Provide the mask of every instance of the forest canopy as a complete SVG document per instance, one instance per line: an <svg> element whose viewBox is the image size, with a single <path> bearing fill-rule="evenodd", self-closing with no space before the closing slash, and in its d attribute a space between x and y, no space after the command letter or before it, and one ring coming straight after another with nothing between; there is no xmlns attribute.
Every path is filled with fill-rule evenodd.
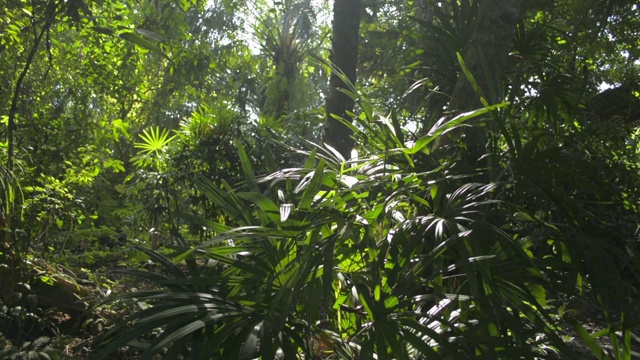
<svg viewBox="0 0 640 360"><path fill-rule="evenodd" d="M532 359L640 359L640 41L640 2L629 0L337 0L333 1L141 0L6 0L0 4L0 340L0 357L11 359Z"/></svg>

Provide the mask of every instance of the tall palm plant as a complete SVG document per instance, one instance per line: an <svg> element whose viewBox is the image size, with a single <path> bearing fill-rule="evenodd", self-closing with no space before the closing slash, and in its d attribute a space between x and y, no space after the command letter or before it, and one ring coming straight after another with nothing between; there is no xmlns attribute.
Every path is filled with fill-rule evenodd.
<svg viewBox="0 0 640 360"><path fill-rule="evenodd" d="M246 182L240 189L199 178L196 186L229 216L224 223L184 216L212 230L212 238L195 247L177 246L167 255L145 250L150 257L166 268L162 273L138 273L162 287L158 290L135 293L125 297L145 306L112 331L113 339L104 349L106 354L126 344L143 347L143 359L165 350L172 358L181 354L193 358L369 358L392 359L481 357L494 358L533 357L540 348L534 340L543 338L560 348L564 345L554 334L545 305L545 281L524 241L496 227L495 217L508 218L509 206L490 199L500 185L471 183L467 174L455 173L451 162L441 162L428 156L435 139L475 116L506 106L502 104L468 113L438 124L426 135L408 147L399 141L391 122L365 111L353 129L356 135L368 139L369 153L346 164L333 149L313 146L304 165L257 178L242 146L239 151ZM498 208L490 219L483 212L491 206ZM186 268L175 265L186 260ZM148 336L159 329L158 336Z"/></svg>

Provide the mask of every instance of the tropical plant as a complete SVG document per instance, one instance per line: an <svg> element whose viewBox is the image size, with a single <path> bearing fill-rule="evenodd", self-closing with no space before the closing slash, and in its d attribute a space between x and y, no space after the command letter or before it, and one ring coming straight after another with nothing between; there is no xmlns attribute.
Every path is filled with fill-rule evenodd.
<svg viewBox="0 0 640 360"><path fill-rule="evenodd" d="M128 343L145 349L143 358L165 350L170 358L179 355L200 358L296 358L300 356L354 358L457 358L464 357L503 358L545 356L539 353L544 346L568 353L567 347L556 334L544 290L554 286L543 274L526 236L500 228L528 215L512 218L513 206L499 201L492 195L505 185L473 183L473 174L457 173L453 162L441 162L429 156L435 140L470 119L506 107L502 103L440 122L416 143L406 145L400 142L390 121L365 111L353 130L370 151L349 163L340 162L341 156L331 148L313 147L303 168L284 169L257 179L241 146L240 157L246 184L240 191L199 178L197 187L229 216L225 223L188 217L213 231L212 238L193 248L178 246L167 256L146 249L146 253L165 269L160 273L136 272L164 288L125 296L145 307L110 332L115 336L104 348L105 355ZM161 332L146 343L135 340L159 328ZM186 272L175 264L187 260ZM496 207L488 217L482 209ZM266 192L261 190L260 184L268 185Z"/></svg>
<svg viewBox="0 0 640 360"><path fill-rule="evenodd" d="M176 1L87 0L30 2L10 0L0 6L0 193L0 302L0 323L8 342L3 356L47 356L46 345L62 349L55 325L39 328L40 321L85 317L98 328L107 318L122 317L127 321L113 329L109 351L132 341L148 356L231 358L578 358L571 345L580 339L597 358L630 358L636 353L637 320L640 184L638 49L640 7L634 2L614 0L523 1L519 0L369 1ZM54 316L56 304L39 301L56 297L63 281L50 283L62 266L96 284L112 267L141 267L133 273L150 279L140 287L151 291L127 295L122 304L106 317L76 311ZM572 306L577 297L589 302L599 317L594 332ZM59 329L85 338L82 325ZM75 285L70 284L68 304L75 304ZM42 331L57 337L45 345ZM359 155L347 163L352 144ZM324 122L332 132L321 141ZM114 283L108 287L118 294L123 287ZM28 307L37 297L40 310Z"/></svg>
<svg viewBox="0 0 640 360"><path fill-rule="evenodd" d="M18 348L7 347L6 341L4 338L0 338L0 345L3 345L0 351L0 356L2 356L6 359L15 360L47 359L48 360L61 359L61 353L59 350L52 348L49 344L51 340L49 337L42 336L31 342L25 342Z"/></svg>

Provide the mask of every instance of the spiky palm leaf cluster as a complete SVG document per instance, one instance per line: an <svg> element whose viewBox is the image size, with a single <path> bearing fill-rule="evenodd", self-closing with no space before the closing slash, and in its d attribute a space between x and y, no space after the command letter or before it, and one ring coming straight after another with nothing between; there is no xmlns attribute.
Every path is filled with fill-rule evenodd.
<svg viewBox="0 0 640 360"><path fill-rule="evenodd" d="M480 356L487 358L542 355L536 341L551 343L558 349L564 346L552 329L546 307L545 279L528 248L528 242L496 226L511 220L509 206L493 199L501 184L482 184L471 181L469 174L454 173L453 162L439 161L427 155L436 138L472 118L500 108L504 104L461 115L436 126L426 135L408 146L399 141L390 122L365 112L355 129L378 149L346 164L332 148L313 147L304 165L257 178L242 147L239 154L247 183L237 190L202 179L196 182L201 192L223 209L229 218L223 223L189 217L190 221L206 226L216 235L196 247L178 246L168 255L145 250L152 260L164 267L164 273L137 272L163 288L127 295L143 308L111 332L116 336L104 349L107 353L127 344L144 347L144 359L163 351L169 357L228 359L321 358L438 359ZM155 332L159 334L143 343L138 340Z"/></svg>

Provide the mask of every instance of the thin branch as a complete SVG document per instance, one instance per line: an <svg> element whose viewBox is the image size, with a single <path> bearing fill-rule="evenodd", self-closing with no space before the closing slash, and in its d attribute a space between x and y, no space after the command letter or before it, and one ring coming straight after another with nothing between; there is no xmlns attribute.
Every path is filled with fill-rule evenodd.
<svg viewBox="0 0 640 360"><path fill-rule="evenodd" d="M48 56L48 64L47 68L43 77L43 81L45 81L52 66L53 59L51 50L50 29L51 28L47 28L46 33L46 39L45 43Z"/></svg>

